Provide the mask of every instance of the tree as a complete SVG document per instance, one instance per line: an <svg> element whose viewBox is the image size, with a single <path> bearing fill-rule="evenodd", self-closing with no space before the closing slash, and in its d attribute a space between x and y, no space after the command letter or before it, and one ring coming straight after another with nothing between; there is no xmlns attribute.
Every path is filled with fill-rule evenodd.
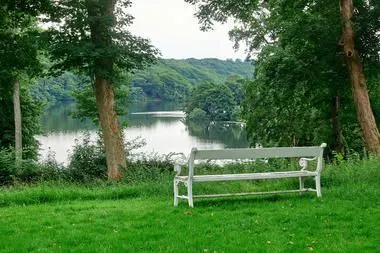
<svg viewBox="0 0 380 253"><path fill-rule="evenodd" d="M41 6L46 1L13 1L3 0L0 12L0 49L1 81L2 85L7 88L12 90L13 104L14 128L15 132L14 137L14 143L16 164L19 164L22 159L22 150L23 146L22 135L22 114L20 98L21 91L20 82L22 76L26 76L30 78L34 76L41 71L41 65L38 59L38 34L39 34L34 16L39 13Z"/></svg>
<svg viewBox="0 0 380 253"><path fill-rule="evenodd" d="M256 80L248 88L244 113L253 141L268 142L279 145L313 145L323 142L329 142L329 147L340 153L344 153L343 145L344 141L342 133L343 128L341 124L343 113L352 113L340 104L340 101L347 102L346 81L343 64L344 62L336 43L340 33L339 16L333 14L337 12L337 7L334 3L319 2L309 7L305 2L295 1L273 3L271 17L266 21L279 28L273 29L272 35L277 39L272 43L265 46L259 55L256 71ZM325 38L322 44L320 38Z"/></svg>
<svg viewBox="0 0 380 253"><path fill-rule="evenodd" d="M143 67L154 61L158 51L150 45L147 40L134 36L125 29L131 24L133 17L125 13L125 9L131 5L131 1L127 0L122 1L110 0L59 0L54 2L54 7L50 13L49 20L56 23L50 27L50 48L53 59L56 63L53 69L60 70L69 70L78 71L87 76L91 79L97 106L99 120L104 140L108 174L109 180L118 180L122 177L120 167L126 167L126 158L123 146L123 139L115 110L114 93L114 86L121 70L129 72Z"/></svg>
<svg viewBox="0 0 380 253"><path fill-rule="evenodd" d="M350 75L354 100L356 107L358 120L361 126L362 132L368 151L373 154L380 155L380 136L374 115L372 110L367 88L366 79L360 54L355 45L355 33L353 25L354 7L352 0L340 0L340 8L344 27L342 37L340 42L342 46ZM376 36L380 31L380 26L378 26L377 30L373 30L373 34L371 36ZM368 8L375 7L377 6L372 5L371 2L368 2ZM378 38L377 40L378 44L380 42ZM379 20L378 16L376 20Z"/></svg>
<svg viewBox="0 0 380 253"><path fill-rule="evenodd" d="M237 105L240 105L243 100L245 96L244 84L247 80L235 75L233 75L228 77L225 83L233 94L234 95L234 99Z"/></svg>
<svg viewBox="0 0 380 253"><path fill-rule="evenodd" d="M234 107L236 105L233 94L230 90L225 84L221 84L203 83L193 88L185 106L185 111L188 116L192 114L196 113L200 116L202 114L200 110L203 110L206 114L209 120L214 121L227 121L234 120L232 119ZM204 118L204 114L202 117Z"/></svg>
<svg viewBox="0 0 380 253"><path fill-rule="evenodd" d="M38 151L38 143L34 136L40 133L40 119L41 105L30 97L28 90L27 80L20 79L20 83L23 84L20 88L20 109L22 117L22 159L37 159ZM0 112L0 148L9 148L15 146L15 131L14 116L13 95L13 91L11 83L11 79L3 79L6 77L2 76L0 78L0 105L1 103Z"/></svg>
<svg viewBox="0 0 380 253"><path fill-rule="evenodd" d="M16 165L19 165L22 159L22 118L21 114L20 93L20 84L19 80L14 81L13 90L13 102L14 112L15 132L15 151L16 157L15 155Z"/></svg>
<svg viewBox="0 0 380 253"><path fill-rule="evenodd" d="M331 1L304 1L298 0L276 1L244 1L212 0L201 1L195 0L186 1L198 5L197 15L204 29L209 29L215 21L224 22L231 17L238 21L236 27L230 31L230 36L235 42L237 47L241 41L246 42L248 54L253 54L260 50L255 74L256 80L248 87L245 114L248 126L252 126L251 131L262 130L259 135L263 138L267 137L275 142L294 139L294 145L316 141L310 124L303 124L314 120L313 127L327 133L323 128L327 124L331 125L331 132L324 136L331 136L330 142L337 152L343 152L343 143L350 143L349 139L344 140L343 133L345 129L351 129L355 123L347 120L351 118L351 103L347 94L348 76L344 73L345 64L343 56L339 51L338 41L341 36L341 26L338 3ZM355 20L355 26L359 27L357 39L360 43L359 47L362 52L362 59L365 63L367 71L379 65L379 38L376 34L380 31L379 18L379 4L374 1L357 1ZM278 113L271 113L266 109L269 105L269 100L278 109ZM365 111L370 114L369 100L363 99L368 102ZM362 136L366 139L366 129L362 126ZM350 131L346 130L346 135L353 138ZM373 152L369 146L366 141L368 151ZM376 128L376 124L372 124L371 130ZM306 134L303 138L297 132ZM357 115L361 114L361 110L357 110ZM301 100L304 104L294 102Z"/></svg>
<svg viewBox="0 0 380 253"><path fill-rule="evenodd" d="M232 75L236 77L231 79L231 85L235 85L240 95L244 86L234 82L233 80L245 77L252 77L253 73L252 65L248 62L237 61L233 62L215 59L202 59L198 60L190 59L159 59L156 63L149 67L131 74L127 74L130 78L128 81L120 80L120 85L125 89L130 89L128 96L131 100L137 101L148 100L172 101L183 102L189 94L191 87L197 84L205 82L213 82L218 83L223 82ZM51 77L39 78L37 84L31 87L31 94L37 99L50 104L55 104L68 103L74 100L71 93L82 89L83 79L72 73L67 72L59 76ZM86 80L86 86L91 89L90 81ZM96 107L93 113L97 112ZM89 79L88 77L83 80Z"/></svg>

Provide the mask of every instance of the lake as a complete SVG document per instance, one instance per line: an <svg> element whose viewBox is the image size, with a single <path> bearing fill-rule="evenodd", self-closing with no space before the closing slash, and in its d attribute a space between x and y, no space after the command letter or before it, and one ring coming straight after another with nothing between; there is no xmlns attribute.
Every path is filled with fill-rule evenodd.
<svg viewBox="0 0 380 253"><path fill-rule="evenodd" d="M125 138L131 140L138 138L144 139L146 143L139 151L149 154L154 154L163 155L172 152L181 152L188 154L192 147L203 148L207 149L218 148L248 147L249 144L246 137L246 132L242 124L226 123L218 123L208 126L193 123L188 125L183 122L184 114L180 106L168 103L150 102L151 103L135 104L131 105L129 109L129 113L126 119L121 119L121 121L127 121L127 126L124 130ZM97 128L90 120L82 121L71 116L75 110L75 105L65 105L53 107L47 110L42 118L42 122L43 134L36 137L40 144L40 156L42 160L46 158L48 153L54 152L56 160L61 163L67 164L70 153L76 141L82 140L85 132L88 132L92 140L96 141L97 135Z"/></svg>

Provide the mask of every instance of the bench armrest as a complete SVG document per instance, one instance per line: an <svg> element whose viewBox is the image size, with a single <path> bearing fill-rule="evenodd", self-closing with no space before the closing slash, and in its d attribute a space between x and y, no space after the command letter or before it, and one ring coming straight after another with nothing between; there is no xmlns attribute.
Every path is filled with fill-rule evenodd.
<svg viewBox="0 0 380 253"><path fill-rule="evenodd" d="M173 159L174 171L176 172L176 176L179 176L181 172L183 166L187 164L188 158L182 153L176 153L175 155L174 153L175 158Z"/></svg>
<svg viewBox="0 0 380 253"><path fill-rule="evenodd" d="M182 167L183 165L178 164L174 164L174 171L176 172L176 176L179 176L181 173Z"/></svg>
<svg viewBox="0 0 380 253"><path fill-rule="evenodd" d="M307 168L309 160L310 161L318 160L317 159L317 157L313 157L315 158L300 158L299 163L299 164L301 167L301 171L305 171Z"/></svg>

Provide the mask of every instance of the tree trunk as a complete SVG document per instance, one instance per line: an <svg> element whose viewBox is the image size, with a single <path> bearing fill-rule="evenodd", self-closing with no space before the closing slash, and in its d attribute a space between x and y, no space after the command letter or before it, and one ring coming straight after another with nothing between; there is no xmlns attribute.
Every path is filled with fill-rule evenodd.
<svg viewBox="0 0 380 253"><path fill-rule="evenodd" d="M122 133L121 133L116 113L114 107L114 94L112 85L106 80L96 75L94 88L100 123L102 130L105 148L108 172L108 180L118 180L123 176L120 170L120 166L126 166L126 157L123 142Z"/></svg>
<svg viewBox="0 0 380 253"><path fill-rule="evenodd" d="M94 89L100 124L102 131L104 141L107 164L108 180L120 180L122 176L120 166L126 167L126 156L124 148L123 139L119 125L116 112L114 106L114 92L111 80L114 73L113 68L113 58L106 54L101 56L101 53L99 58L95 60L95 78ZM114 17L114 11L116 0L96 1L89 1L86 2L88 14L93 20L90 24L92 42L97 50L110 50L113 42L111 35L114 24L109 20Z"/></svg>
<svg viewBox="0 0 380 253"><path fill-rule="evenodd" d="M341 107L340 96L336 96L332 98L332 123L335 142L334 148L337 153L344 155L344 141L342 127L339 114L340 114Z"/></svg>
<svg viewBox="0 0 380 253"><path fill-rule="evenodd" d="M13 85L13 98L14 114L15 134L15 161L17 166L21 163L22 157L22 120L21 116L20 95L20 84L18 80L16 80Z"/></svg>
<svg viewBox="0 0 380 253"><path fill-rule="evenodd" d="M368 151L373 154L380 155L380 136L370 103L363 67L359 54L355 48L355 35L352 22L353 13L354 9L352 0L340 0L340 10L344 26L342 40L346 63L347 63L351 81L354 100L356 108L357 117L361 127L363 137Z"/></svg>

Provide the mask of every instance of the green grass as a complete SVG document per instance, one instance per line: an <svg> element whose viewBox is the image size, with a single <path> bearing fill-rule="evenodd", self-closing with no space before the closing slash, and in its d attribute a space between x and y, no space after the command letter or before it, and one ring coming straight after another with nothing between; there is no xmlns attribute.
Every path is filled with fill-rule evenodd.
<svg viewBox="0 0 380 253"><path fill-rule="evenodd" d="M343 163L339 166L328 166L322 177L322 188L323 198L317 199L314 194L299 194L196 200L194 209L189 209L184 202L177 208L172 207L172 186L170 180L163 180L157 183L128 185L120 184L110 184L83 186L58 183L49 183L21 187L3 188L0 193L0 252L310 252L380 252L380 159L373 159L368 161ZM297 187L297 180L227 183L215 184L215 192L270 189ZM197 192L211 192L213 187L208 184L199 184L194 186Z"/></svg>

